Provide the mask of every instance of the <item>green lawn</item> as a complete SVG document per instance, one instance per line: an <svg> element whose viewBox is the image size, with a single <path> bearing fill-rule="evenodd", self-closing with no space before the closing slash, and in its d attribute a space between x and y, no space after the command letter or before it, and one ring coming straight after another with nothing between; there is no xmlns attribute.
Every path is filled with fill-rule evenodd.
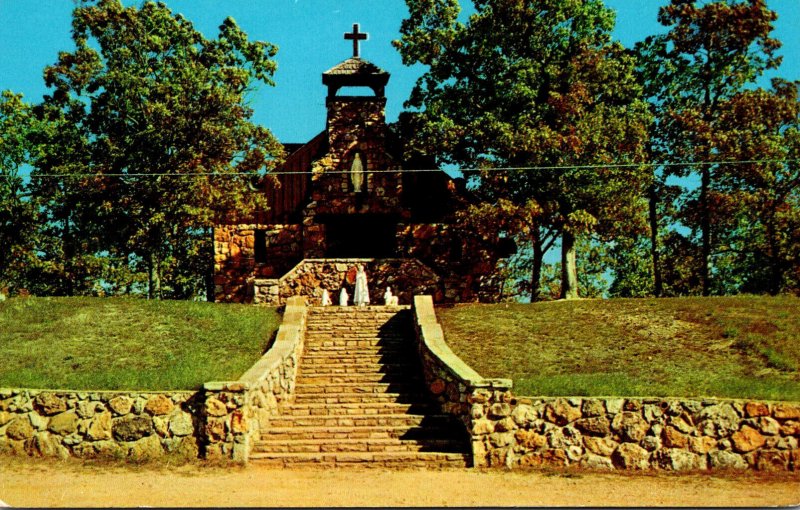
<svg viewBox="0 0 800 510"><path fill-rule="evenodd" d="M532 304L462 305L436 309L448 342L453 351L483 376L513 378L517 395L666 396L756 398L780 400L800 400L800 299L793 297L722 297L715 298L631 299L544 302Z"/></svg>
<svg viewBox="0 0 800 510"><path fill-rule="evenodd" d="M274 308L178 301L151 301L127 298L37 298L13 298L0 304L0 387L16 387L58 389L132 390L164 390L197 389L206 381L237 379L262 355L280 322L280 316Z"/></svg>

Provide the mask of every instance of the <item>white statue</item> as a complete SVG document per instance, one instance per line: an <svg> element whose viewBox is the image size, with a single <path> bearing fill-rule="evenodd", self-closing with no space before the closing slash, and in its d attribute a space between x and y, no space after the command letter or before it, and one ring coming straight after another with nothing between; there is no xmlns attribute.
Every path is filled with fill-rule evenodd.
<svg viewBox="0 0 800 510"><path fill-rule="evenodd" d="M340 293L339 300L339 306L345 307L348 306L349 295L348 294L345 288L342 288Z"/></svg>
<svg viewBox="0 0 800 510"><path fill-rule="evenodd" d="M356 276L354 296L354 304L358 306L367 306L370 302L369 293L366 274L363 265L358 265L358 270Z"/></svg>
<svg viewBox="0 0 800 510"><path fill-rule="evenodd" d="M360 153L356 153L351 167L351 180L355 193L360 193L362 189L364 179L363 172L363 162L362 164Z"/></svg>
<svg viewBox="0 0 800 510"><path fill-rule="evenodd" d="M321 306L329 306L333 305L331 300L330 295L327 289L323 289L321 301Z"/></svg>
<svg viewBox="0 0 800 510"><path fill-rule="evenodd" d="M397 296L393 296L392 292L390 287L387 287L386 291L384 294L384 301L386 306L399 306L399 299Z"/></svg>

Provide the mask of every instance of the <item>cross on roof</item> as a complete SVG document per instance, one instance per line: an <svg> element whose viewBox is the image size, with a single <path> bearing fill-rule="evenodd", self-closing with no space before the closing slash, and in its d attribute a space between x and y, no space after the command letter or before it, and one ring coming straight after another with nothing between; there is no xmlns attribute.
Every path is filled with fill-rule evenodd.
<svg viewBox="0 0 800 510"><path fill-rule="evenodd" d="M358 28L360 28L358 23L353 23L353 33L344 33L344 38L347 40L353 40L353 57L360 57L360 52L359 41L368 39L368 33L360 33Z"/></svg>

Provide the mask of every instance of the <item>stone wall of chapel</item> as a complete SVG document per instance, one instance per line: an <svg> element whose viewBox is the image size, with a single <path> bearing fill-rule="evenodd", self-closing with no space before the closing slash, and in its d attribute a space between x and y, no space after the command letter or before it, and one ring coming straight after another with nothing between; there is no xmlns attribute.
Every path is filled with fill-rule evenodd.
<svg viewBox="0 0 800 510"><path fill-rule="evenodd" d="M214 231L215 264L214 268L215 302L235 302L239 303L252 301L252 282L254 278L278 278L303 259L305 243L301 225L283 225L240 224L236 225L218 225ZM263 231L265 248L263 261L256 261L256 231Z"/></svg>
<svg viewBox="0 0 800 510"><path fill-rule="evenodd" d="M399 171L386 173L385 170L400 170L400 165L385 151L385 98L362 97L354 98L328 98L328 122L329 152L312 165L312 202L305 210L306 224L310 224L315 215L368 213L375 214L389 214L407 218L408 214L401 205L402 185L402 175ZM349 172L356 151L360 153L364 162L364 183L362 193L354 193Z"/></svg>

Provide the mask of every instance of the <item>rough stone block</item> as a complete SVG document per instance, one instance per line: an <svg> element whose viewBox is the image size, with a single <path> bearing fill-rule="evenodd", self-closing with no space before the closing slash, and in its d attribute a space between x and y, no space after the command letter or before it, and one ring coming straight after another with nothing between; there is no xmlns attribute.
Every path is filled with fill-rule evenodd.
<svg viewBox="0 0 800 510"><path fill-rule="evenodd" d="M518 444L523 448L529 451L533 451L544 447L547 443L547 437L530 430L517 430L515 434L515 438Z"/></svg>
<svg viewBox="0 0 800 510"><path fill-rule="evenodd" d="M583 435L583 441L586 449L595 454L607 457L612 455L619 445L620 444L608 437L598 437Z"/></svg>
<svg viewBox="0 0 800 510"><path fill-rule="evenodd" d="M667 426L664 430L663 437L663 443L666 448L676 448L685 449L688 445L688 440L687 436L671 426Z"/></svg>
<svg viewBox="0 0 800 510"><path fill-rule="evenodd" d="M89 425L86 432L87 438L94 441L108 440L111 439L112 421L112 416L111 412L104 412L94 416Z"/></svg>
<svg viewBox="0 0 800 510"><path fill-rule="evenodd" d="M488 414L490 418L505 418L511 414L511 408L508 403L502 402L504 403L495 403L490 406Z"/></svg>
<svg viewBox="0 0 800 510"><path fill-rule="evenodd" d="M47 428L49 431L63 436L71 434L77 431L79 419L76 412L70 411L56 415L51 418Z"/></svg>
<svg viewBox="0 0 800 510"><path fill-rule="evenodd" d="M20 416L11 422L7 427L5 432L7 437L13 440L26 440L32 438L35 431L27 416Z"/></svg>
<svg viewBox="0 0 800 510"><path fill-rule="evenodd" d="M762 446L767 441L755 428L744 425L741 430L734 433L731 437L733 443L733 447L737 452L744 453L750 452Z"/></svg>
<svg viewBox="0 0 800 510"><path fill-rule="evenodd" d="M113 420L112 427L112 434L114 438L119 441L136 441L153 434L153 426L152 417L145 415L131 416Z"/></svg>
<svg viewBox="0 0 800 510"><path fill-rule="evenodd" d="M557 425L562 426L581 418L581 413L580 409L569 404L567 400L559 398L554 401L549 403L545 408L545 416L547 420Z"/></svg>
<svg viewBox="0 0 800 510"><path fill-rule="evenodd" d="M34 400L34 407L42 414L49 416L64 412L67 408L66 403L60 398L50 393L40 393Z"/></svg>
<svg viewBox="0 0 800 510"><path fill-rule="evenodd" d="M658 451L655 455L655 460L658 466L663 469L678 471L701 470L707 468L705 457L691 453L685 450L675 448L673 449L663 449Z"/></svg>
<svg viewBox="0 0 800 510"><path fill-rule="evenodd" d="M118 416L123 416L128 414L131 412L133 405L133 401L130 397L124 396L119 396L112 399L108 401L109 408Z"/></svg>
<svg viewBox="0 0 800 510"><path fill-rule="evenodd" d="M800 419L800 406L789 404L775 404L773 411L773 417L781 420L788 419Z"/></svg>
<svg viewBox="0 0 800 510"><path fill-rule="evenodd" d="M582 467L594 470L615 470L610 458L590 453L587 453L580 463L581 467Z"/></svg>
<svg viewBox="0 0 800 510"><path fill-rule="evenodd" d="M641 441L645 436L650 425L637 413L627 411L617 414L611 424L612 429L621 435L624 441L637 442Z"/></svg>
<svg viewBox="0 0 800 510"><path fill-rule="evenodd" d="M160 395L155 395L148 399L143 410L152 416L161 416L169 414L174 408L174 404L169 398L164 395L158 394Z"/></svg>
<svg viewBox="0 0 800 510"><path fill-rule="evenodd" d="M153 459L158 458L164 455L164 449L158 436L154 435L151 435L134 442L131 446L128 453L129 457L135 460Z"/></svg>
<svg viewBox="0 0 800 510"><path fill-rule="evenodd" d="M757 453L756 468L760 471L787 471L789 464L790 454L786 451L762 450Z"/></svg>
<svg viewBox="0 0 800 510"><path fill-rule="evenodd" d="M224 416L228 414L228 410L226 405L222 402L216 398L212 397L206 401L205 406L205 411L208 416L219 417Z"/></svg>
<svg viewBox="0 0 800 510"><path fill-rule="evenodd" d="M185 436L192 435L194 428L191 415L182 412L171 417L169 428L173 435L178 436Z"/></svg>
<svg viewBox="0 0 800 510"><path fill-rule="evenodd" d="M520 427L529 427L533 421L537 418L537 413L531 405L527 404L520 404L512 411L511 416L515 423Z"/></svg>
<svg viewBox="0 0 800 510"><path fill-rule="evenodd" d="M622 412L625 401L624 399L605 399L605 406L608 413L614 415Z"/></svg>
<svg viewBox="0 0 800 510"><path fill-rule="evenodd" d="M689 437L689 446L691 451L695 453L701 454L705 454L717 448L717 440L711 437L703 436L699 437Z"/></svg>
<svg viewBox="0 0 800 510"><path fill-rule="evenodd" d="M584 399L582 406L582 413L584 417L593 417L605 415L606 409L603 401L595 399Z"/></svg>
<svg viewBox="0 0 800 510"><path fill-rule="evenodd" d="M741 419L731 404L726 403L706 407L700 410L696 415L696 422L707 420L712 421L715 425L717 433L719 437L726 437L738 430Z"/></svg>
<svg viewBox="0 0 800 510"><path fill-rule="evenodd" d="M709 453L709 460L710 464L713 469L748 469L748 464L741 455L725 450L719 450L717 451L713 451Z"/></svg>
<svg viewBox="0 0 800 510"><path fill-rule="evenodd" d="M746 417L754 417L769 416L769 408L766 404L759 402L747 402L744 406L744 412Z"/></svg>
<svg viewBox="0 0 800 510"><path fill-rule="evenodd" d="M578 419L575 423L575 427L585 433L597 436L607 436L610 432L610 421L604 416L598 416L598 417Z"/></svg>
<svg viewBox="0 0 800 510"><path fill-rule="evenodd" d="M650 453L636 444L630 443L622 443L612 455L612 462L617 466L623 469L638 470L645 470L649 468L649 461Z"/></svg>

